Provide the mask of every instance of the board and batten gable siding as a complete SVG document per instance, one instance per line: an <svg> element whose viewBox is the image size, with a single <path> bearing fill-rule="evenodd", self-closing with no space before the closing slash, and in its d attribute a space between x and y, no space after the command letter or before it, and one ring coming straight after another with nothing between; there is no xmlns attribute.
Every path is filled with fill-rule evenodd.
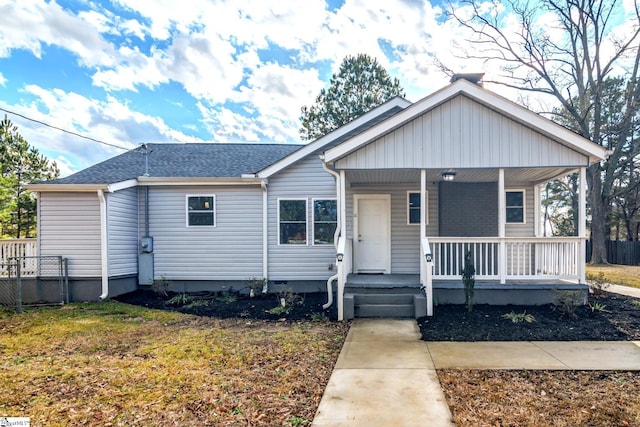
<svg viewBox="0 0 640 427"><path fill-rule="evenodd" d="M542 134L465 96L459 95L427 112L386 135L377 139L335 162L336 169L344 169L437 168L468 168L588 166L588 158Z"/></svg>
<svg viewBox="0 0 640 427"><path fill-rule="evenodd" d="M316 154L312 154L280 172L269 179L268 190L268 239L269 279L277 281L292 280L326 280L336 272L335 268L330 270L329 265L335 265L335 259L336 253L334 245L312 245L312 238L313 229L312 222L313 199L336 199L336 186L334 177L325 171L322 167L322 162ZM307 227L308 245L278 245L278 199L307 199Z"/></svg>
<svg viewBox="0 0 640 427"><path fill-rule="evenodd" d="M138 226L137 222L138 212L138 200L136 188L130 188L106 195L108 225L108 249L109 277L137 274L137 240Z"/></svg>
<svg viewBox="0 0 640 427"><path fill-rule="evenodd" d="M100 209L97 193L78 193L40 192L39 197L39 244L41 256L62 256L69 259L69 277L101 277L101 244Z"/></svg>
<svg viewBox="0 0 640 427"><path fill-rule="evenodd" d="M354 195L377 194L389 194L391 199L391 274L419 274L420 246L420 224L408 224L407 217L407 191L420 191L420 183L418 182L414 185L403 184L389 185L360 185L356 187L347 186L346 193L347 238L353 242L354 219L353 215L354 209ZM438 230L438 187L430 182L427 186L428 196L428 215L427 236L438 236Z"/></svg>
<svg viewBox="0 0 640 427"><path fill-rule="evenodd" d="M149 190L149 214L150 234L154 239L154 279L211 281L228 280L244 280L262 276L262 191L259 186L225 187L152 186ZM197 226L187 227L186 210L186 195L215 195L215 227L207 226ZM140 228L144 233L144 194L141 190L141 221Z"/></svg>

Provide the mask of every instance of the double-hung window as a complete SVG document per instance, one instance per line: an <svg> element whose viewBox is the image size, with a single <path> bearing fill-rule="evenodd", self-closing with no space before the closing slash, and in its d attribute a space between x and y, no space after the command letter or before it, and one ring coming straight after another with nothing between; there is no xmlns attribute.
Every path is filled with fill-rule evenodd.
<svg viewBox="0 0 640 427"><path fill-rule="evenodd" d="M506 206L506 223L525 223L525 190L510 190L505 192Z"/></svg>
<svg viewBox="0 0 640 427"><path fill-rule="evenodd" d="M292 244L307 245L307 199L280 199L278 202L278 217L279 239L279 244Z"/></svg>
<svg viewBox="0 0 640 427"><path fill-rule="evenodd" d="M187 220L187 227L198 226L216 226L215 215L215 195L187 195L186 198Z"/></svg>
<svg viewBox="0 0 640 427"><path fill-rule="evenodd" d="M407 224L420 224L421 206L421 199L419 191L407 191ZM425 199L426 203L425 212L425 223L428 224L429 223L428 216L428 192L425 192Z"/></svg>
<svg viewBox="0 0 640 427"><path fill-rule="evenodd" d="M335 199L325 199L327 200L313 199L313 245L334 244L334 235L337 225L337 203Z"/></svg>

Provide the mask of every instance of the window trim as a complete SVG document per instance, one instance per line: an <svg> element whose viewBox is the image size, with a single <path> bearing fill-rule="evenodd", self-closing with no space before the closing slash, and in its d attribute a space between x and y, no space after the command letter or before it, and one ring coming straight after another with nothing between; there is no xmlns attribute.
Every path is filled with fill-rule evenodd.
<svg viewBox="0 0 640 427"><path fill-rule="evenodd" d="M505 189L505 219L505 224L509 225L510 224L526 224L526 189L520 189L516 188L514 189ZM508 221L507 209L512 208L518 208L521 206L511 206L507 205L507 193L515 193L517 192L522 193L522 221L516 222L512 222Z"/></svg>
<svg viewBox="0 0 640 427"><path fill-rule="evenodd" d="M280 198L280 196L277 200L277 234L276 238L278 247L279 246L304 247L309 246L309 233L308 208L308 198L294 197L286 197ZM285 243L281 243L280 238L281 225L280 214L280 201L305 201L305 232L306 240L304 244Z"/></svg>
<svg viewBox="0 0 640 427"><path fill-rule="evenodd" d="M217 228L217 202L215 194L185 194L185 224L187 228L200 228L204 227ZM212 213L213 219L213 225L191 225L189 221L189 197L211 197L213 205ZM196 212L209 212L207 211L193 211Z"/></svg>
<svg viewBox="0 0 640 427"><path fill-rule="evenodd" d="M335 223L337 228L338 220L338 216L339 214L337 210L337 198L327 197L329 198L312 198L311 221L312 234L311 235L311 245L314 246L326 247L335 245L335 242L327 243L315 243L315 225L316 224L315 217L315 201L336 201L336 219ZM323 223L327 223L326 221Z"/></svg>
<svg viewBox="0 0 640 427"><path fill-rule="evenodd" d="M407 190L406 201L406 213L407 217L406 219L407 225L414 226L420 226L420 221L414 223L410 222L410 194L420 194L420 190ZM427 189L425 192L426 211L425 212L425 225L429 225L429 203L428 199L429 195L429 191Z"/></svg>

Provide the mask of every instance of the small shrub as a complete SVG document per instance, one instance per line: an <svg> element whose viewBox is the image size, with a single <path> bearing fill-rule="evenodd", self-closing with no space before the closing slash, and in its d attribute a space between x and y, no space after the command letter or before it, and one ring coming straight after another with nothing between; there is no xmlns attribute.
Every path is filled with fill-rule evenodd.
<svg viewBox="0 0 640 427"><path fill-rule="evenodd" d="M510 312L501 316L502 318L510 320L514 323L523 323L521 322L531 323L535 322L535 316L531 314L527 314L525 310L523 313L516 313L513 311Z"/></svg>
<svg viewBox="0 0 640 427"><path fill-rule="evenodd" d="M640 301L636 300L632 300L631 303L631 305L635 308L640 309Z"/></svg>
<svg viewBox="0 0 640 427"><path fill-rule="evenodd" d="M250 297L254 298L253 297L261 293L265 293L267 286L268 282L266 278L260 277L251 277L249 280Z"/></svg>
<svg viewBox="0 0 640 427"><path fill-rule="evenodd" d="M581 305L582 295L580 291L568 291L556 290L554 296L553 305L555 310L559 312L564 316L574 318L577 307Z"/></svg>
<svg viewBox="0 0 640 427"><path fill-rule="evenodd" d="M609 288L611 284L606 281L604 272L597 272L597 274L589 273L586 275L586 279L594 295L594 296L598 297L603 296L607 288Z"/></svg>
<svg viewBox="0 0 640 427"><path fill-rule="evenodd" d="M320 322L327 321L328 319L327 315L323 312L315 312L311 314L310 319L313 322Z"/></svg>
<svg viewBox="0 0 640 427"><path fill-rule="evenodd" d="M185 293L181 293L176 295L165 302L166 305L175 306L184 306L190 304L195 300L192 296Z"/></svg>
<svg viewBox="0 0 640 427"><path fill-rule="evenodd" d="M186 305L185 304L185 308L191 308L206 307L210 305L212 301L205 299L197 299Z"/></svg>
<svg viewBox="0 0 640 427"><path fill-rule="evenodd" d="M294 305L300 305L304 304L304 298L295 293L291 289L287 289L277 293L276 295L278 299L279 305L269 310L266 310L267 313L278 315L289 314L293 308Z"/></svg>
<svg viewBox="0 0 640 427"><path fill-rule="evenodd" d="M592 303L594 304L589 303L589 306L592 312L607 312L609 311L605 310L606 306L607 305L596 302Z"/></svg>
<svg viewBox="0 0 640 427"><path fill-rule="evenodd" d="M475 270L472 259L472 255L471 251L466 251L465 258L463 270L461 272L462 280L464 284L465 292L465 302L468 312L471 312L473 307L474 294L475 278Z"/></svg>
<svg viewBox="0 0 640 427"><path fill-rule="evenodd" d="M229 291L221 291L220 294L215 297L215 301L217 302L224 303L232 303L236 301L237 301L238 297L233 292Z"/></svg>
<svg viewBox="0 0 640 427"><path fill-rule="evenodd" d="M151 290L158 296L164 298L168 297L168 292L170 288L171 282L167 280L165 275L162 275L160 280L154 280L151 286Z"/></svg>

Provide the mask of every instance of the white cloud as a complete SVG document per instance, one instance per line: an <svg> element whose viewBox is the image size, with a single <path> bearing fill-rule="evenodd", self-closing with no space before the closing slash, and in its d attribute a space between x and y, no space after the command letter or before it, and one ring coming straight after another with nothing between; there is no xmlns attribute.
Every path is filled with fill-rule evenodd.
<svg viewBox="0 0 640 427"><path fill-rule="evenodd" d="M4 86L6 85L6 81L7 81L5 77L4 77L2 73L0 73L0 86Z"/></svg>
<svg viewBox="0 0 640 427"><path fill-rule="evenodd" d="M131 110L129 106L113 97L109 97L105 102L88 98L76 93L66 92L58 89L50 90L30 84L23 91L36 98L29 104L11 106L12 110L27 117L117 146L130 149L143 142L199 142L201 141L177 131L166 125L162 119ZM64 159L67 170L72 170L72 163L78 170L123 152L123 150L67 133L30 121L17 117L11 119L19 125L19 131L29 143L53 160Z"/></svg>
<svg viewBox="0 0 640 427"><path fill-rule="evenodd" d="M99 65L106 66L113 64L113 57L115 53L111 45L104 40L94 25L66 11L54 1L47 3L40 1L22 1L0 7L0 57L8 56L13 49L27 49L40 59L43 45L57 45L76 54L80 64L90 67Z"/></svg>

